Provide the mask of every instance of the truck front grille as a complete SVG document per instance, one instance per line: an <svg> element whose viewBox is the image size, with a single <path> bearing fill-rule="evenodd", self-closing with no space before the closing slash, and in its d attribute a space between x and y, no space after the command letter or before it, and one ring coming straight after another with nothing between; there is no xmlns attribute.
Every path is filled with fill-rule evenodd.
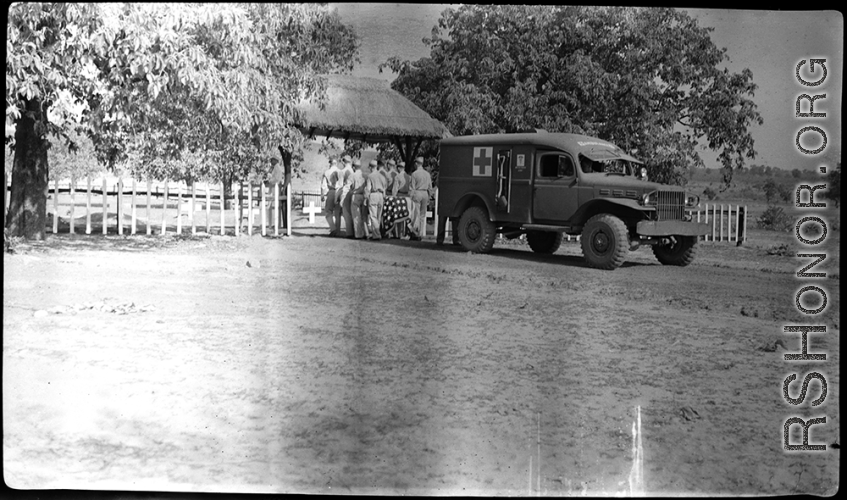
<svg viewBox="0 0 847 500"><path fill-rule="evenodd" d="M682 220L684 217L685 194L683 192L671 191L657 191L657 220Z"/></svg>

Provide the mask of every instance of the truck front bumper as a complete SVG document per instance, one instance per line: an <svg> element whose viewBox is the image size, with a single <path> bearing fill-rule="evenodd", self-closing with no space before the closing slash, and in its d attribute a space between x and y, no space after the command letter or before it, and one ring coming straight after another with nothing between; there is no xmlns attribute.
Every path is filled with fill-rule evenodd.
<svg viewBox="0 0 847 500"><path fill-rule="evenodd" d="M695 236L706 235L711 231L711 227L707 223L680 221L641 221L637 223L636 230L637 234L644 236L669 236L673 235L688 236Z"/></svg>

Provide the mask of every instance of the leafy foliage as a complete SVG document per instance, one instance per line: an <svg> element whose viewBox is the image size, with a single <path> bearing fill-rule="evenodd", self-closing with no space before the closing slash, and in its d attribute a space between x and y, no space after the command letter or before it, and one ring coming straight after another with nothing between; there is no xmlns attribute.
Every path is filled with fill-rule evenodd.
<svg viewBox="0 0 847 500"><path fill-rule="evenodd" d="M749 126L763 122L751 98L756 88L749 69L735 75L720 67L726 59L725 49L718 49L709 37L710 29L701 27L685 13L669 9L648 9L507 5L495 6L472 5L444 11L430 38L423 41L431 46L430 56L413 62L393 58L382 65L399 74L392 86L449 127L455 135L512 132L539 127L552 132L584 133L606 139L647 160L650 179L684 184L686 168L704 165L697 148L701 141L718 152L727 185L733 170L755 155Z"/></svg>
<svg viewBox="0 0 847 500"><path fill-rule="evenodd" d="M7 126L19 117L22 101L32 99L54 103L62 91L68 92L78 109L76 124L92 136L100 160L110 166L127 159L133 168L155 176L220 178L225 171L247 176L251 164L264 167L280 146L290 150L300 146L300 134L290 126L296 112L294 105L302 98L320 98L324 86L315 74L352 69L358 47L353 31L342 24L334 12L319 4L182 4L166 6L159 4L15 4L10 11L11 22L7 31ZM51 122L52 132L67 135L67 128Z"/></svg>
<svg viewBox="0 0 847 500"><path fill-rule="evenodd" d="M759 228L767 230L778 231L790 231L793 226L793 221L785 212L782 207L771 205L763 212L761 216L757 218L757 224Z"/></svg>

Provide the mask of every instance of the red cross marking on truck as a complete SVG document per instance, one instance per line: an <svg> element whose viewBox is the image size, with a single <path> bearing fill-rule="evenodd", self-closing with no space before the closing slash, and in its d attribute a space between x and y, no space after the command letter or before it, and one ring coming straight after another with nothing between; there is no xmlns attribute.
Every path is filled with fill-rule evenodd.
<svg viewBox="0 0 847 500"><path fill-rule="evenodd" d="M473 169L473 176L491 176L492 172L492 148L486 147L479 147L474 148Z"/></svg>

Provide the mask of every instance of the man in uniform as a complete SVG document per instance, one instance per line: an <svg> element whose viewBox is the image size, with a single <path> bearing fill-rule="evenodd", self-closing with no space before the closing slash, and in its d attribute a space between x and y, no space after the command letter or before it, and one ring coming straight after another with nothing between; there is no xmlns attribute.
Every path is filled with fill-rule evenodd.
<svg viewBox="0 0 847 500"><path fill-rule="evenodd" d="M409 174L405 172L405 162L401 161L396 164L396 170L391 187L391 196L396 197L409 198L409 183L411 178ZM399 238L404 237L406 230L406 221L395 224L394 229L394 237Z"/></svg>
<svg viewBox="0 0 847 500"><path fill-rule="evenodd" d="M413 206L412 223L412 235L410 239L420 241L425 231L427 205L431 195L432 189L432 183L430 173L423 168L424 161L422 156L415 159L415 170L411 175L409 186Z"/></svg>
<svg viewBox="0 0 847 500"><path fill-rule="evenodd" d="M385 181L386 185L386 194L391 181L391 177L390 172L386 170L386 166L384 162L380 160L378 163L378 171L383 177ZM389 165L390 165L394 162L390 160Z"/></svg>
<svg viewBox="0 0 847 500"><path fill-rule="evenodd" d="M325 204L326 218L330 231L329 236L333 237L337 236L339 227L340 220L341 206L336 204L335 200L336 196L336 189L339 175L339 171L336 159L331 159L329 168L324 173L322 177L321 190L322 200Z"/></svg>
<svg viewBox="0 0 847 500"><path fill-rule="evenodd" d="M381 237L384 201L384 195L386 191L386 177L380 173L375 172L368 177L365 186L364 192L367 202L371 231L370 240L380 240Z"/></svg>
<svg viewBox="0 0 847 500"><path fill-rule="evenodd" d="M393 160L388 160L386 170L387 177L386 194L387 196L391 191L392 186L394 178L397 174L396 169L396 162L392 159Z"/></svg>
<svg viewBox="0 0 847 500"><path fill-rule="evenodd" d="M405 163L401 161L396 166L396 174L392 183L392 191L391 189L392 196L400 196L409 197L409 183L411 178L409 174L405 172Z"/></svg>
<svg viewBox="0 0 847 500"><path fill-rule="evenodd" d="M352 196L351 187L351 178L353 174L352 160L349 155L345 155L342 159L343 167L339 174L339 180L340 188L336 189L336 204L340 204L345 227L345 236L349 238L354 238L354 230L351 209Z"/></svg>
<svg viewBox="0 0 847 500"><path fill-rule="evenodd" d="M353 174L349 176L350 182L351 204L352 223L354 229L353 234L356 239L365 239L364 228L364 223L362 215L363 210L365 178L361 168L361 163L358 159L353 162Z"/></svg>
<svg viewBox="0 0 847 500"><path fill-rule="evenodd" d="M368 194L363 189L363 206L361 214L362 218L365 237L369 239L375 230L369 226L369 218L370 208L368 202ZM376 174L378 162L374 160L371 160L366 168L363 169L363 176L365 180L365 187L370 176L375 173ZM376 230L379 231L378 227Z"/></svg>

